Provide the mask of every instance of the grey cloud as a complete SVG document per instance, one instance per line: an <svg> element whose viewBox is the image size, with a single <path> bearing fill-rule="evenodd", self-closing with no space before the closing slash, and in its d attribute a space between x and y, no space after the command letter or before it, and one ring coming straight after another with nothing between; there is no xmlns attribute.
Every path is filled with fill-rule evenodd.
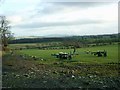
<svg viewBox="0 0 120 90"><path fill-rule="evenodd" d="M103 5L108 4L108 1L107 3L103 2L54 2L54 4L64 6L69 6L70 7L75 6L83 8L87 7L91 7Z"/></svg>
<svg viewBox="0 0 120 90"><path fill-rule="evenodd" d="M93 20L85 20L83 21L68 22L36 22L25 24L15 26L15 27L24 29L29 28L27 29L32 28L37 28L48 27L61 26L67 26L76 25L80 25L93 24L98 24L103 23L101 21Z"/></svg>
<svg viewBox="0 0 120 90"><path fill-rule="evenodd" d="M49 14L52 14L58 12L60 12L58 11L63 9L63 7L59 6L58 6L52 2L48 2L50 3L42 3L38 6L37 6L35 10L36 10L37 14L47 14L45 15ZM42 10L41 8L42 6Z"/></svg>
<svg viewBox="0 0 120 90"><path fill-rule="evenodd" d="M44 3L43 9L39 9L39 7L36 9L37 13L46 14L48 14L56 12L61 9L63 8L55 6L53 3L49 3L45 5Z"/></svg>
<svg viewBox="0 0 120 90"><path fill-rule="evenodd" d="M56 13L63 9L68 8L76 7L86 9L84 8L95 7L105 5L112 4L108 2L104 3L106 2L48 2L44 3L38 4L40 5L36 7L36 10L37 14L46 14L44 15ZM42 10L38 7L41 7L42 4L43 8Z"/></svg>
<svg viewBox="0 0 120 90"><path fill-rule="evenodd" d="M120 0L42 0L45 2L118 2Z"/></svg>

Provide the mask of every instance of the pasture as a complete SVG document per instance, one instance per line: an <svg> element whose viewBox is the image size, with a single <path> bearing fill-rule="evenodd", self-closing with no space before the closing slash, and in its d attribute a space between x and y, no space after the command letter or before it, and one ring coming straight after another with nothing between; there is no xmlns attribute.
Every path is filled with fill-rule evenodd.
<svg viewBox="0 0 120 90"><path fill-rule="evenodd" d="M118 61L118 45L107 45L105 46L98 46L94 47L80 48L76 49L76 53L79 55L73 55L72 58L73 63L86 63L93 64L108 63L113 62L117 63ZM24 49L26 50L22 50L18 51L19 53L24 55L24 54L32 56L36 56L36 57L44 59L46 61L38 61L36 62L50 63L48 64L53 63L59 61L59 59L52 56L50 55L53 54L61 52L65 52L68 53L73 52L73 49L63 49L47 50L31 49ZM87 54L84 52L88 50L91 51L106 50L107 52L107 57L99 57L89 54ZM67 60L67 61L69 61L71 60ZM65 61L66 61L66 60L62 60Z"/></svg>
<svg viewBox="0 0 120 90"><path fill-rule="evenodd" d="M14 54L8 53L4 54L2 62L2 69L3 73L2 78L3 87L10 87L14 88L18 87L27 88L80 88L96 88L96 85L98 89L114 88L120 88L119 85L120 80L119 78L118 65L116 64L106 64L112 62L118 63L118 45L108 45L106 46L101 46L82 48L77 48L76 50L76 54L78 55L73 55L71 60L61 59L51 56L51 54L62 52L64 52L68 53L73 52L73 49L54 49L48 50L34 49L28 49L16 50L15 49ZM99 57L89 54L87 54L84 52L88 50L91 51L104 50L108 51L107 52L107 57ZM34 56L35 56L40 59L39 60L35 60L31 58L24 59L21 55ZM19 47L21 46L20 44Z"/></svg>

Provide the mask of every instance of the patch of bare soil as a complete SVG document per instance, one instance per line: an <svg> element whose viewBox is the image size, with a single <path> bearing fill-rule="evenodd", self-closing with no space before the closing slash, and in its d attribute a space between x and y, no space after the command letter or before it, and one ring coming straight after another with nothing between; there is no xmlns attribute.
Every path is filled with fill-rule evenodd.
<svg viewBox="0 0 120 90"><path fill-rule="evenodd" d="M115 65L108 65L104 66L100 65L93 66L95 67L89 65L85 65L67 66L63 65L65 64L59 65L52 64L54 65L42 64L36 63L36 61L32 60L25 60L17 54L15 55L14 55L7 54L3 56L2 69L3 71L2 76L3 88L75 88L79 89L84 88L90 89L88 88L97 88L102 90L107 89L120 89L119 82L120 84L120 78L118 77L117 66Z"/></svg>

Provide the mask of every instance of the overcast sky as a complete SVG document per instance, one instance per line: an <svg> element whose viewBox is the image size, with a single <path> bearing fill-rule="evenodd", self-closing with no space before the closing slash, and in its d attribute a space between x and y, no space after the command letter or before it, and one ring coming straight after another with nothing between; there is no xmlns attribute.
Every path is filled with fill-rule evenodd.
<svg viewBox="0 0 120 90"><path fill-rule="evenodd" d="M5 15L10 22L11 27L12 25L11 31L15 34L16 38L18 36L38 36L57 35L90 35L105 34L118 33L118 3L114 2L42 2L39 0L4 0L0 5L0 15Z"/></svg>

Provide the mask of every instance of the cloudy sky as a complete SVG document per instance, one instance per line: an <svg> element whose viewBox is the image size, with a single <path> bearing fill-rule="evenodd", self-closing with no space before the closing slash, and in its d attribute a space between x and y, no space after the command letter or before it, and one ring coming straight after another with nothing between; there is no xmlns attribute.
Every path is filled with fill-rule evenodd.
<svg viewBox="0 0 120 90"><path fill-rule="evenodd" d="M36 36L61 35L90 35L105 34L118 33L118 3L116 2L45 2L38 0L2 0L1 4L0 5L0 15L5 15L10 22L10 24L12 27L10 30L13 32L16 37L21 36Z"/></svg>

